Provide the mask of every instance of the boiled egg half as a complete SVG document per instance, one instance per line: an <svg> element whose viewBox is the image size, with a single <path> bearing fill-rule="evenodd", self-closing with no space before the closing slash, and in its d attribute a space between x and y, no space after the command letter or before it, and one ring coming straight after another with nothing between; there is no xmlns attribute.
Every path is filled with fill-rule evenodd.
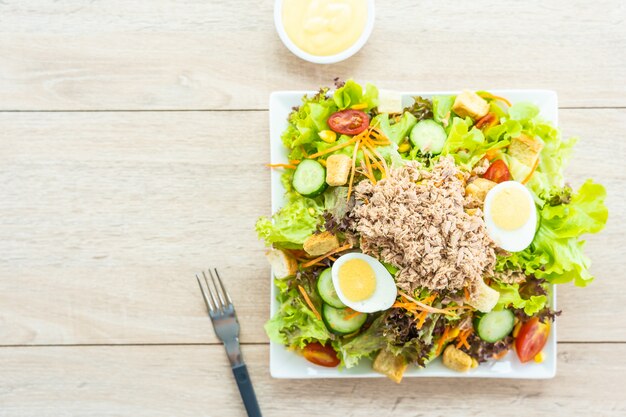
<svg viewBox="0 0 626 417"><path fill-rule="evenodd" d="M360 253L350 253L339 257L332 267L332 281L339 298L345 305L358 312L369 313L388 309L394 304L397 294L397 289L393 278L381 262L370 256Z"/></svg>
<svg viewBox="0 0 626 417"><path fill-rule="evenodd" d="M510 252L520 252L529 246L533 240L536 231L537 217L537 210L531 193L524 185L515 181L505 181L492 188L486 196L484 204L484 218L488 235L498 247Z"/></svg>

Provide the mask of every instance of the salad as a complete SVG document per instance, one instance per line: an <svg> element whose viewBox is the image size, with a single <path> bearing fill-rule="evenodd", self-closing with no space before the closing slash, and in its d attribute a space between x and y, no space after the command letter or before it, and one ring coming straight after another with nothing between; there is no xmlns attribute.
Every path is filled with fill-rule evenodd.
<svg viewBox="0 0 626 417"><path fill-rule="evenodd" d="M456 95L414 97L411 106L403 107L401 94L350 81L336 83L336 89L322 88L317 94L302 97L302 104L292 110L282 140L289 153L289 163L270 166L283 171L282 181L286 191L286 204L271 217L260 217L255 229L266 244L277 290L278 312L264 325L268 336L320 366L349 368L366 359L372 359L372 368L399 383L408 365L423 367L441 355L444 366L463 373L487 361L497 361L513 349L519 362L539 362L557 312L550 307L551 285L572 283L583 288L595 279L589 272L590 260L584 255L581 234L601 232L608 218L604 187L588 179L577 191L566 184L562 173L576 139L563 140L557 128L542 119L537 106L524 102L514 103L485 91L464 91Z"/></svg>

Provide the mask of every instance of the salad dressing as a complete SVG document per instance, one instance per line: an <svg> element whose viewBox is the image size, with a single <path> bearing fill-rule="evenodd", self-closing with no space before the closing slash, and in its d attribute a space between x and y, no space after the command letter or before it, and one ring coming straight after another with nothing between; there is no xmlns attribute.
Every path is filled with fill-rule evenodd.
<svg viewBox="0 0 626 417"><path fill-rule="evenodd" d="M368 299L374 294L376 287L376 277L373 269L367 262L361 259L352 259L345 262L340 268L338 274L340 288L345 297L352 301L362 301Z"/></svg>
<svg viewBox="0 0 626 417"><path fill-rule="evenodd" d="M531 212L531 208L529 204L528 197L521 189L510 187L502 190L495 195L491 204L491 215L495 224L499 227L505 230L516 230L523 226L529 219Z"/></svg>
<svg viewBox="0 0 626 417"><path fill-rule="evenodd" d="M318 56L327 56L337 54L351 47L359 38L364 31L367 18L367 5L366 0L284 0L282 8L282 20L285 31L294 44L307 53Z"/></svg>

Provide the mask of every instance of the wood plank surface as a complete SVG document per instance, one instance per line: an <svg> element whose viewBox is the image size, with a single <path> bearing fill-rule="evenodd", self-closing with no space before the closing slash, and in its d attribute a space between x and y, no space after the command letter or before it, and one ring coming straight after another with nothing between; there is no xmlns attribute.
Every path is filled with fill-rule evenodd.
<svg viewBox="0 0 626 417"><path fill-rule="evenodd" d="M192 274L210 264L220 268L235 299L245 342L268 342L261 326L269 316L269 270L253 229L257 216L269 213L269 173L264 164L269 160L267 112L154 112L0 113L0 307L0 345L41 344L216 343ZM577 134L582 137L569 170L574 185L591 176L607 186L610 221L603 234L589 238L588 249L598 280L586 289L564 286L559 289L559 305L564 311L558 327L560 341L626 341L626 325L620 316L624 303L614 295L626 292L626 276L622 265L626 203L621 192L626 179L622 166L626 153L622 136L626 128L626 109L562 109L560 116L565 136Z"/></svg>
<svg viewBox="0 0 626 417"><path fill-rule="evenodd" d="M625 2L602 0L593 2L578 0L507 2L473 1L470 6L464 2L421 1L377 2L376 23L370 40L359 54L340 64L324 66L309 64L294 57L281 43L273 27L273 2L223 1L186 1L166 0L134 2L119 0L88 2L69 0L40 2L0 1L0 110L173 109L266 109L269 91L285 89L312 89L331 83L335 76L377 81L379 86L407 90L431 90L473 88L555 88L564 107L626 106L626 73L623 66L626 47Z"/></svg>
<svg viewBox="0 0 626 417"><path fill-rule="evenodd" d="M383 379L317 380L272 380L268 373L268 349L266 345L247 345L243 350L262 411L267 416L339 416L354 417L377 416L502 416L537 415L618 417L626 414L626 401L617 388L626 385L626 344L560 344L559 349L557 378L549 380L511 380L479 379L470 381L462 379L406 379L399 385ZM123 347L72 347L0 348L0 415L50 417L79 416L85 417L108 416L198 416L225 417L246 416L221 346L127 346Z"/></svg>

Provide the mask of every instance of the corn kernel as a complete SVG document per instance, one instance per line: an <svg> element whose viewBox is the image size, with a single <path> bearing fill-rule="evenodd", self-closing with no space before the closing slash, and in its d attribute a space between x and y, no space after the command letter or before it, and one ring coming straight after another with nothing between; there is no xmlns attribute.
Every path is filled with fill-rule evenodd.
<svg viewBox="0 0 626 417"><path fill-rule="evenodd" d="M409 151L411 148L410 144L407 142L403 142L398 148L398 152L403 153Z"/></svg>
<svg viewBox="0 0 626 417"><path fill-rule="evenodd" d="M478 367L479 363L478 362L475 358L472 358L472 366L470 367L474 368Z"/></svg>
<svg viewBox="0 0 626 417"><path fill-rule="evenodd" d="M351 109L356 110L362 110L367 108L367 103L359 103L352 106L351 105Z"/></svg>
<svg viewBox="0 0 626 417"><path fill-rule="evenodd" d="M327 143L332 143L336 141L337 137L336 133L334 131L330 130L324 130L320 131L318 135L319 135L320 139Z"/></svg>
<svg viewBox="0 0 626 417"><path fill-rule="evenodd" d="M534 358L534 362L538 363L542 363L544 359L544 355L543 352L539 352Z"/></svg>

